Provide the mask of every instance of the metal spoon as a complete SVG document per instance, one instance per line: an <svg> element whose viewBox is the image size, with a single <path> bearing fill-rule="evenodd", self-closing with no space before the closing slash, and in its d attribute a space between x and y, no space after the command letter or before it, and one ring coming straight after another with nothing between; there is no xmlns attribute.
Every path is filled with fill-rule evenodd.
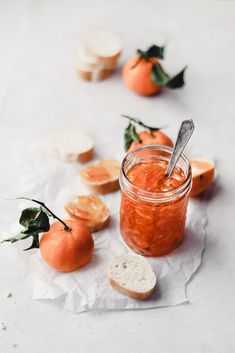
<svg viewBox="0 0 235 353"><path fill-rule="evenodd" d="M194 124L192 119L188 120L183 121L179 130L176 142L174 146L173 150L168 166L167 170L165 174L165 177L169 177L172 173L176 164L178 161L182 153L192 134L194 130Z"/></svg>

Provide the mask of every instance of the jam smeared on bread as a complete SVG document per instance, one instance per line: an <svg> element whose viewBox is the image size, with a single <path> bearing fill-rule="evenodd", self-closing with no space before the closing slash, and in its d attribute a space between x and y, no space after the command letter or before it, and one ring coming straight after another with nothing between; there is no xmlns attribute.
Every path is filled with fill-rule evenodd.
<svg viewBox="0 0 235 353"><path fill-rule="evenodd" d="M84 196L80 196L76 197L74 201L66 205L65 208L68 213L72 218L82 222L87 225L91 232L98 231L104 228L108 225L109 221L110 215L109 211L106 205L98 196L94 195L88 195Z"/></svg>
<svg viewBox="0 0 235 353"><path fill-rule="evenodd" d="M91 164L87 167L81 170L80 174L84 182L89 189L93 192L99 194L106 194L115 191L119 189L119 182L120 164L116 161L112 159L105 159Z"/></svg>

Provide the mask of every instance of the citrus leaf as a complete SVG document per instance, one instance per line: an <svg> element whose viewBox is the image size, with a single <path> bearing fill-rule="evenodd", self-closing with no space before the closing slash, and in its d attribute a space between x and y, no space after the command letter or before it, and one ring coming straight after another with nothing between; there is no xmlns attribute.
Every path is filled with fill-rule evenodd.
<svg viewBox="0 0 235 353"><path fill-rule="evenodd" d="M20 219L20 224L24 226L26 229L21 232L25 234L36 233L34 232L39 233L44 232L49 230L50 228L49 218L47 214L43 211L41 207L39 208L28 208L22 211L22 213Z"/></svg>
<svg viewBox="0 0 235 353"><path fill-rule="evenodd" d="M39 238L38 234L34 234L33 236L33 240L31 246L23 250L26 251L30 250L34 248L39 248L40 246Z"/></svg>
<svg viewBox="0 0 235 353"><path fill-rule="evenodd" d="M143 59L147 60L147 59L151 57L163 59L164 57L164 49L163 45L162 47L155 45L153 45L150 47L145 51L138 49L137 50L137 55Z"/></svg>
<svg viewBox="0 0 235 353"><path fill-rule="evenodd" d="M184 84L184 73L186 69L186 67L182 70L176 75L172 77L171 77L167 74L159 63L155 63L157 64L153 64L151 74L152 81L161 86L166 86L169 88L174 89L182 87Z"/></svg>
<svg viewBox="0 0 235 353"><path fill-rule="evenodd" d="M164 59L164 49L165 49L163 45L162 47L155 45L152 46L146 51L147 57L153 57L157 58Z"/></svg>
<svg viewBox="0 0 235 353"><path fill-rule="evenodd" d="M161 86L162 86L166 85L170 78L168 74L163 70L162 66L158 63L154 64L153 63L151 74L152 81L157 84Z"/></svg>
<svg viewBox="0 0 235 353"><path fill-rule="evenodd" d="M128 150L130 146L133 141L141 142L139 138L138 134L134 125L130 122L125 130L124 137L124 147L126 152Z"/></svg>
<svg viewBox="0 0 235 353"><path fill-rule="evenodd" d="M27 208L22 211L19 221L20 224L26 228L28 228L30 221L36 218L39 213L40 213L41 209L39 208Z"/></svg>
<svg viewBox="0 0 235 353"><path fill-rule="evenodd" d="M168 87L172 89L174 89L179 88L183 86L185 82L184 81L184 73L187 67L186 67L176 75L169 80L166 85Z"/></svg>
<svg viewBox="0 0 235 353"><path fill-rule="evenodd" d="M139 57L146 60L148 59L147 52L143 51L139 49L138 48L136 52Z"/></svg>
<svg viewBox="0 0 235 353"><path fill-rule="evenodd" d="M31 236L31 234L25 234L21 232L22 233L20 233L16 235L3 240L2 242L1 240L1 243L5 242L9 242L14 243L20 240L23 240Z"/></svg>

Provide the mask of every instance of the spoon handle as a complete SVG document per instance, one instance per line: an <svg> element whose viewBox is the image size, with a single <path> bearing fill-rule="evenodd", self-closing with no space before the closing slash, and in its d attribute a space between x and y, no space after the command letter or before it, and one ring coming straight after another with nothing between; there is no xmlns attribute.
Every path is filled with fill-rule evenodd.
<svg viewBox="0 0 235 353"><path fill-rule="evenodd" d="M184 149L192 134L194 130L194 124L192 119L188 120L184 120L181 125L177 138L168 166L165 176L165 177L169 177L172 173L176 164Z"/></svg>

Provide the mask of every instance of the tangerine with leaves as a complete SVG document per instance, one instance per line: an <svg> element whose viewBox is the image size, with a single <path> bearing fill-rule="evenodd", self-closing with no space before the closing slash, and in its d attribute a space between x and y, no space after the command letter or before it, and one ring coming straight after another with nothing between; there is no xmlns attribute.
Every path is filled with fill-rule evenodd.
<svg viewBox="0 0 235 353"><path fill-rule="evenodd" d="M162 87L165 86L172 89L181 88L184 84L184 74L186 67L177 74L172 77L164 70L160 62L161 59L164 59L164 48L153 44L148 50L144 51L138 49L137 54L129 59L124 65L122 71L122 77L125 84L132 90L136 93L143 96L151 96L156 94L160 92Z"/></svg>
<svg viewBox="0 0 235 353"><path fill-rule="evenodd" d="M171 139L167 135L162 132L160 128L156 127L149 126L144 123L138 119L131 117L127 115L121 115L129 120L129 124L125 130L124 136L125 144L125 151L130 152L135 150L139 148L144 145L153 144L165 145L173 148L173 143ZM136 125L144 127L146 129L138 133L136 129Z"/></svg>
<svg viewBox="0 0 235 353"><path fill-rule="evenodd" d="M31 246L24 250L29 250L35 248L40 248L40 252L42 257L48 265L57 270L63 272L69 272L74 271L84 266L92 257L94 249L94 242L91 234L86 225L74 220L70 220L64 221L54 214L43 202L33 199L23 197L17 198L19 199L29 200L40 205L40 207L32 207L24 209L20 217L19 223L23 227L20 233L4 240L1 242L10 242L12 243L32 237L32 241ZM56 221L50 226L49 217L56 219Z"/></svg>

